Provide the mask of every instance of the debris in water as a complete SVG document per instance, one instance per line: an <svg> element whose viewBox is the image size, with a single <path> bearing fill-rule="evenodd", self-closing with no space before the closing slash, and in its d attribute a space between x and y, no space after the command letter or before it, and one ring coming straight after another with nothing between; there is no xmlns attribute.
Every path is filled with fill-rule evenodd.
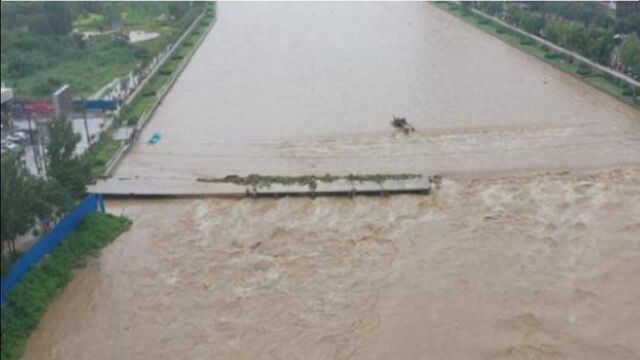
<svg viewBox="0 0 640 360"><path fill-rule="evenodd" d="M394 116L392 121L391 124L396 128L401 130L406 134L408 134L415 131L415 128L407 122L406 118L396 117Z"/></svg>
<svg viewBox="0 0 640 360"><path fill-rule="evenodd" d="M155 133L149 140L148 142L150 145L154 145L158 143L160 141L161 135L159 133Z"/></svg>

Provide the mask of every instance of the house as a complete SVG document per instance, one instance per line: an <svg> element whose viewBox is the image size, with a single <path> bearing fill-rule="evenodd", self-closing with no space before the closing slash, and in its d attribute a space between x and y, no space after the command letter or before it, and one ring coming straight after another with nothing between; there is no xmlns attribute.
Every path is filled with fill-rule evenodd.
<svg viewBox="0 0 640 360"><path fill-rule="evenodd" d="M11 115L11 110L13 95L13 89L9 88L2 87L0 91L0 101L1 99L0 108L1 120L2 128L4 129L12 126Z"/></svg>
<svg viewBox="0 0 640 360"><path fill-rule="evenodd" d="M622 18L634 13L640 13L640 1L615 1L616 11L616 18Z"/></svg>

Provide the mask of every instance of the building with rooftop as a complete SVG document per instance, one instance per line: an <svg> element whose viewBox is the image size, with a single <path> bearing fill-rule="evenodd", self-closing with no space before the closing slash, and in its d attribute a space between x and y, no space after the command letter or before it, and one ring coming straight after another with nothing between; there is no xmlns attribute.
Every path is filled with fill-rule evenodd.
<svg viewBox="0 0 640 360"><path fill-rule="evenodd" d="M6 88L3 86L0 91L0 96L1 104L0 113L1 119L2 129L12 126L11 115L11 107L12 101L14 96L12 88Z"/></svg>
<svg viewBox="0 0 640 360"><path fill-rule="evenodd" d="M640 1L615 1L616 11L616 18L622 18L628 16L635 13L640 13Z"/></svg>

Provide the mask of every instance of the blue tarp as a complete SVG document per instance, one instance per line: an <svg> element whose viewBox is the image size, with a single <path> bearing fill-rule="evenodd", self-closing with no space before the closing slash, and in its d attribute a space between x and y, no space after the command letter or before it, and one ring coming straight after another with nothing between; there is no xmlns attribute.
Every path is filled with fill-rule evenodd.
<svg viewBox="0 0 640 360"><path fill-rule="evenodd" d="M63 217L53 229L39 240L26 252L25 252L11 268L9 274L0 280L1 296L0 302L4 303L6 294L14 288L20 282L21 278L43 258L60 244L78 225L84 218L98 210L104 211L104 205L101 195L91 194L81 201L76 207Z"/></svg>

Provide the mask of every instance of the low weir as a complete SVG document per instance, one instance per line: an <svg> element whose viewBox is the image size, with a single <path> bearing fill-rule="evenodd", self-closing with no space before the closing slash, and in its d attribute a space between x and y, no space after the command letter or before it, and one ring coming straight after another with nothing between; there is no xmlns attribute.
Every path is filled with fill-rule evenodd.
<svg viewBox="0 0 640 360"><path fill-rule="evenodd" d="M432 186L430 178L421 175L405 178L393 178L374 180L350 179L345 177L326 181L321 180L304 183L297 182L283 183L274 182L270 183L248 184L243 184L202 179L191 181L176 179L114 178L104 180L90 187L88 192L115 197L184 197L199 196L222 197L271 197L304 196L314 197L319 196L342 196L351 197L360 195L381 196L397 194L429 194Z"/></svg>

